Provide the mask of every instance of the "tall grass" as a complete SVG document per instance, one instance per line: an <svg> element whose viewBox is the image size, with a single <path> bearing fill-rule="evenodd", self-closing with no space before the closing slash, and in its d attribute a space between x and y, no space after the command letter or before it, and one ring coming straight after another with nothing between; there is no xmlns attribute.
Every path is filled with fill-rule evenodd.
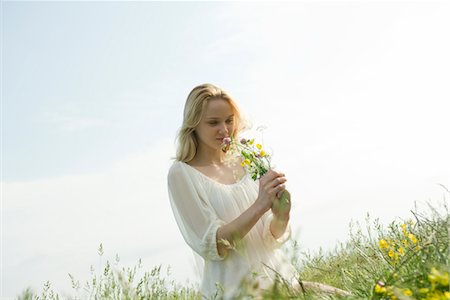
<svg viewBox="0 0 450 300"><path fill-rule="evenodd" d="M396 220L385 226L367 216L364 228L358 223L352 223L350 227L349 240L336 246L334 250L327 252L320 251L315 254L300 252L297 241L293 241L292 247L288 249L292 262L299 272L299 281L305 280L325 283L352 292L345 299L437 300L450 299L449 280L450 256L449 243L450 219L448 206L445 197L443 203L436 206L429 204L426 209L411 211L411 218L404 220ZM142 269L141 259L134 268L118 268L119 259L118 256L112 266L108 260L101 275L97 275L91 270L92 278L83 285L69 274L75 295L62 297L51 288L50 282L46 283L40 293L35 293L30 289L25 289L18 299L177 299L202 299L196 286L182 286L171 280L167 279L170 274L170 269L163 270L158 266L138 276ZM281 279L269 290L262 291L253 283L243 284L239 298L280 299L343 299L342 296L309 291L294 290ZM102 244L98 254L103 255Z"/></svg>

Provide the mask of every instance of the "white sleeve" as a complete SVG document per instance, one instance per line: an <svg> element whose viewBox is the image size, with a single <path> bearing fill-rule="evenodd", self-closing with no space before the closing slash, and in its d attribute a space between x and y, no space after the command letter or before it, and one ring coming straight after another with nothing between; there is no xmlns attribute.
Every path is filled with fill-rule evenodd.
<svg viewBox="0 0 450 300"><path fill-rule="evenodd" d="M289 222L284 233L278 239L274 237L270 229L270 224L273 218L272 212L270 210L262 216L263 228L262 236L264 244L270 249L275 249L279 248L290 239L291 235L291 227ZM258 195L259 192L259 178L253 183L253 187Z"/></svg>
<svg viewBox="0 0 450 300"><path fill-rule="evenodd" d="M291 235L291 227L289 223L288 224L283 235L278 238L278 239L274 237L270 229L270 224L273 218L273 214L270 212L268 212L263 219L264 226L263 233L263 239L265 244L271 249L275 249L279 248L290 239Z"/></svg>
<svg viewBox="0 0 450 300"><path fill-rule="evenodd" d="M181 165L178 161L171 166L168 175L168 187L170 203L178 226L185 241L192 249L206 260L223 260L224 258L219 255L217 248L216 236L217 230L226 223L219 219L213 209L209 204L206 193L193 179Z"/></svg>

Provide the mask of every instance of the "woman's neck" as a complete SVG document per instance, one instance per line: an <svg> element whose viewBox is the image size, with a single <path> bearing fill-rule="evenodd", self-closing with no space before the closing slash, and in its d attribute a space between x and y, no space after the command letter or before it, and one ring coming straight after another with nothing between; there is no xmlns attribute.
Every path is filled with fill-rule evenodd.
<svg viewBox="0 0 450 300"><path fill-rule="evenodd" d="M215 166L223 166L225 163L225 154L222 150L216 151L218 150L206 151L206 150L199 147L195 156L192 161L193 161L198 164L204 165Z"/></svg>

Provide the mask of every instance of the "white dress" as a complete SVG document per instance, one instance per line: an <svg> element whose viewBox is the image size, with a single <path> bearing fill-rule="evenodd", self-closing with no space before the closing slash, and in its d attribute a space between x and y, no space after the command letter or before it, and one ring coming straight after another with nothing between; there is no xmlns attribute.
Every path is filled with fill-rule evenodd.
<svg viewBox="0 0 450 300"><path fill-rule="evenodd" d="M227 256L223 258L218 254L216 240L216 233L219 227L234 220L254 202L258 196L259 180L255 181L247 174L240 180L233 184L223 184L216 181L184 162L174 161L168 173L168 187L171 206L178 226L187 244L199 255L203 258L204 262L201 290L203 298L212 299L218 292L219 298L231 299L236 297L241 281L250 277L258 282L260 288L269 287L276 276L275 270L285 279L289 281L293 280L297 274L295 270L279 247L289 239L291 234L291 229L289 224L283 236L277 239L273 237L269 228L272 215L270 210L260 219L241 241L236 250L229 251ZM216 288L220 285L220 289Z"/></svg>

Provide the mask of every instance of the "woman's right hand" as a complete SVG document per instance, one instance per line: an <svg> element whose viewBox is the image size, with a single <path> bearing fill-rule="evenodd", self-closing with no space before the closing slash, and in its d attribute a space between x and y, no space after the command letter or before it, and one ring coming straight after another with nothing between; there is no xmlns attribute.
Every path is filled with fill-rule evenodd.
<svg viewBox="0 0 450 300"><path fill-rule="evenodd" d="M268 211L272 206L272 205L276 199L278 193L280 193L285 190L285 184L284 184L287 180L284 174L271 169L259 179L259 192L258 197L256 201L262 208L264 212Z"/></svg>

